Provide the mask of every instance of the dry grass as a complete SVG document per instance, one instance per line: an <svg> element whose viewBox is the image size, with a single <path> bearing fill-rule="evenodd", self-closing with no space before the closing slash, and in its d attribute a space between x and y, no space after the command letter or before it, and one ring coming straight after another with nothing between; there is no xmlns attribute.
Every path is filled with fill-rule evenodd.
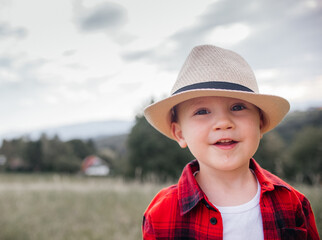
<svg viewBox="0 0 322 240"><path fill-rule="evenodd" d="M0 221L0 240L41 240L45 239L52 240L72 240L127 239L141 239L141 225L143 213L148 204L156 193L162 187L159 185L132 183L126 183L120 180L92 178L88 179L79 177L57 176L26 176L0 175L0 210L1 214Z"/></svg>
<svg viewBox="0 0 322 240"><path fill-rule="evenodd" d="M0 174L0 240L75 240L128 239L141 239L141 225L143 212L153 197L163 186L156 184L142 184L134 182L128 183L118 179L100 178L86 178L79 176L37 175L16 175ZM322 192L320 187L297 186L309 199L313 208L320 233L322 229Z"/></svg>
<svg viewBox="0 0 322 240"><path fill-rule="evenodd" d="M321 199L322 201L322 190L321 186L312 186L300 185L295 187L308 198L310 202L314 213L317 226L320 236L322 233L322 204Z"/></svg>

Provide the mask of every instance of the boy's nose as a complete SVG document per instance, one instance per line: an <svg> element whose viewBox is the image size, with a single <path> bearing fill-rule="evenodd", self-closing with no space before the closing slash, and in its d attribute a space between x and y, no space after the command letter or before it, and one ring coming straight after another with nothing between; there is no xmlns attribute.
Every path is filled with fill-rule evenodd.
<svg viewBox="0 0 322 240"><path fill-rule="evenodd" d="M223 114L215 117L215 120L213 126L213 130L224 130L233 129L235 125L234 124L230 117L225 114Z"/></svg>

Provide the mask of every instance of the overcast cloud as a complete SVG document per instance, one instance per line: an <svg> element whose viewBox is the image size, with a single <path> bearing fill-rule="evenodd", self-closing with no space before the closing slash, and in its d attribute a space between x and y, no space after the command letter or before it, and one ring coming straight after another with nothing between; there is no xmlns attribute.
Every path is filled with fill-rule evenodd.
<svg viewBox="0 0 322 240"><path fill-rule="evenodd" d="M104 31L112 29L116 29L122 27L127 21L127 11L123 6L116 3L110 2L104 2L97 5L93 7L86 8L82 5L82 1L75 1L74 3L76 19L76 23L80 28L81 30L85 31Z"/></svg>
<svg viewBox="0 0 322 240"><path fill-rule="evenodd" d="M322 10L321 3L310 1L295 0L281 1L271 1L241 0L237 6L235 0L226 0L224 1L218 1L208 6L207 10L200 16L194 26L180 30L168 38L163 41L159 47L124 54L124 59L133 61L143 59L154 62L170 70L180 67L191 47L204 42L221 45L236 50L251 62L254 68L260 68L291 67L298 68L301 63L306 67L310 67L310 71L321 67L322 49L322 29L316 26L322 26ZM171 48L165 56L164 51L167 46Z"/></svg>
<svg viewBox="0 0 322 240"><path fill-rule="evenodd" d="M31 0L27 1L11 0L0 0L0 108L3 114L0 120L0 133L95 120L112 119L133 119L151 97L160 98L168 94L184 60L193 46L201 44L213 44L239 52L250 63L256 74L261 92L281 95L289 99L293 110L315 107L321 107L322 71L322 3L318 0L276 0L268 1L246 0L235 1L231 0L202 0L198 1L174 0L157 1L145 0L92 1L88 0Z"/></svg>
<svg viewBox="0 0 322 240"><path fill-rule="evenodd" d="M9 23L2 22L4 23L0 23L0 39L3 38L13 37L17 38L21 38L26 37L27 33L26 29L25 29L21 27L13 27L8 24Z"/></svg>

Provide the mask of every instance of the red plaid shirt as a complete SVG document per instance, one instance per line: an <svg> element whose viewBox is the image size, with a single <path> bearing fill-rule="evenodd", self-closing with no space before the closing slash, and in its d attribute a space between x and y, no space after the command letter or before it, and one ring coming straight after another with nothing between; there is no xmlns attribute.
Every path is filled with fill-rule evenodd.
<svg viewBox="0 0 322 240"><path fill-rule="evenodd" d="M207 197L200 188L194 177L193 173L199 170L199 164L195 159L185 167L177 185L171 186L160 191L151 202L144 215L143 222L143 239L205 239L223 239L223 225L220 212L208 201ZM254 171L261 186L261 190L260 207L262 216L264 236L265 240L290 239L319 239L313 213L309 202L305 196L274 175L263 169L256 163L254 159L250 160L250 168Z"/></svg>

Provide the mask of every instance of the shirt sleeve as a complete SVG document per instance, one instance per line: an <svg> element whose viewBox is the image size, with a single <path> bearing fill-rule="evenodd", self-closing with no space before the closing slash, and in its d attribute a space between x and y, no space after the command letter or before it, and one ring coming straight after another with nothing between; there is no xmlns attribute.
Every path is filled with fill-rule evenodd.
<svg viewBox="0 0 322 240"><path fill-rule="evenodd" d="M154 240L156 239L153 228L152 223L149 217L149 216L144 215L143 220L142 227L143 239L146 240Z"/></svg>
<svg viewBox="0 0 322 240"><path fill-rule="evenodd" d="M307 240L318 240L320 239L316 225L316 224L313 212L310 204L308 199L305 196L302 202L302 210L306 218Z"/></svg>

